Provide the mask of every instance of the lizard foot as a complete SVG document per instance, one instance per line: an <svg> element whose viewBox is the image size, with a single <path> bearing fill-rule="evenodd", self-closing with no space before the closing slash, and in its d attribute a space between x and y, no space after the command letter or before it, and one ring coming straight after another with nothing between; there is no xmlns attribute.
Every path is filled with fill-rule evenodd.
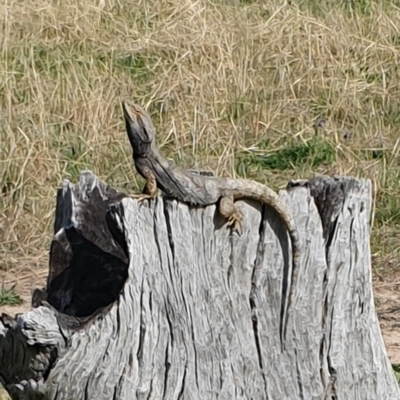
<svg viewBox="0 0 400 400"><path fill-rule="evenodd" d="M130 195L129 197L137 200L138 203L140 203L144 200L149 199L149 200L155 197L154 195L144 194L133 194L135 195Z"/></svg>
<svg viewBox="0 0 400 400"><path fill-rule="evenodd" d="M242 232L242 227L241 223L242 219L242 215L236 207L234 203L234 199L231 197L223 196L220 201L219 207L219 211L222 216L227 219L227 223L228 227L233 227L233 229L237 231L240 236Z"/></svg>
<svg viewBox="0 0 400 400"><path fill-rule="evenodd" d="M229 227L233 227L233 229L237 231L239 235L241 235L243 230L242 231L242 226L241 222L242 218L241 214L238 213L240 212L234 212L228 219L227 224Z"/></svg>

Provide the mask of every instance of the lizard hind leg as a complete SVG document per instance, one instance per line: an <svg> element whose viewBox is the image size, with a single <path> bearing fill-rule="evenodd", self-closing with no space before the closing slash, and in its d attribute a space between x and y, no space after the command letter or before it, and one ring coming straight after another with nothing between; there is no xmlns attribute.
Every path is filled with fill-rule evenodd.
<svg viewBox="0 0 400 400"><path fill-rule="evenodd" d="M234 202L234 199L230 197L222 197L219 204L219 211L222 216L227 219L227 225L237 231L241 236L242 232L242 220L243 216L237 208Z"/></svg>

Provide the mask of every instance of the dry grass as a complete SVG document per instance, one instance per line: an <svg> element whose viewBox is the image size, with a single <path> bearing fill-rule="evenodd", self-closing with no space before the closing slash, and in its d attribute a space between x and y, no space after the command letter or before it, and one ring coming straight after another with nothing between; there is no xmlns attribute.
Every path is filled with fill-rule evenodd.
<svg viewBox="0 0 400 400"><path fill-rule="evenodd" d="M350 8L353 2L335 2L325 13L317 1L303 1L300 7L281 0L237 2L234 6L218 2L187 0L114 1L36 0L29 2L3 0L0 5L0 35L2 42L0 53L0 192L0 269L25 280L33 274L40 280L45 270L53 220L56 188L64 178L76 180L80 170L88 168L104 180L121 189L134 191L139 183L131 165L130 150L124 128L120 106L120 97L127 97L148 108L158 129L158 140L164 153L184 166L209 168L222 175L238 175L266 182L275 189L283 187L289 179L336 173L371 178L376 185L376 204L372 243L376 270L383 271L389 263L396 268L399 254L400 191L399 120L400 10L393 2L363 1L356 10Z"/></svg>
<svg viewBox="0 0 400 400"><path fill-rule="evenodd" d="M173 0L121 1L34 0L30 2L3 0L0 4L0 119L0 270L23 281L44 277L51 232L56 188L65 177L75 181L81 169L89 168L104 180L123 190L135 190L139 182L131 165L129 145L125 134L120 107L120 97L127 97L148 108L158 128L158 140L164 153L186 166L209 168L222 175L239 175L267 182L275 189L283 187L289 179L336 173L371 178L375 184L376 198L372 240L375 270L380 273L398 268L400 208L400 166L398 125L400 121L400 50L400 10L397 2L363 0L352 10L352 2L306 0L292 5L282 0L262 1L217 1Z"/></svg>

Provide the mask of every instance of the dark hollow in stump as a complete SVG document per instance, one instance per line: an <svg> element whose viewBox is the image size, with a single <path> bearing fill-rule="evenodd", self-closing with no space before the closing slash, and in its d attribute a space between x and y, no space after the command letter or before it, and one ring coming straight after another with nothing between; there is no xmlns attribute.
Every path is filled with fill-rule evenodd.
<svg viewBox="0 0 400 400"><path fill-rule="evenodd" d="M99 400L122 399L331 399L361 400L399 399L400 395L382 339L373 302L369 240L369 223L371 203L371 183L365 180L320 177L307 182L293 183L279 195L293 212L301 240L301 267L294 281L285 276L288 249L281 245L287 242L287 234L274 214L256 202L238 202L243 213L243 235L239 236L216 220L216 207L193 208L162 196L140 204L109 187L86 170L75 187L66 181L58 193L47 288L34 292L32 310L16 317L0 316L0 380L13 399L94 399ZM279 330L284 282L294 286L293 301L288 311L287 334L283 348L280 342Z"/></svg>

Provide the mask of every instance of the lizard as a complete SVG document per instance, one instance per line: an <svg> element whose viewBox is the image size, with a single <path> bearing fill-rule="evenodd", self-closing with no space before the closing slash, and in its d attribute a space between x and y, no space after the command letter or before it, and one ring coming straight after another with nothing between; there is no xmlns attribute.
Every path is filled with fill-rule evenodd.
<svg viewBox="0 0 400 400"><path fill-rule="evenodd" d="M268 205L274 209L283 222L289 234L291 241L293 266L292 273L292 287L294 274L298 273L300 248L298 233L293 218L274 191L265 185L255 181L241 179L221 178L208 171L185 170L162 156L155 144L155 130L150 117L142 108L126 100L121 102L125 122L125 126L132 149L132 154L135 167L138 172L146 182L142 193L130 196L140 202L146 199L151 199L157 196L158 189L172 197L189 204L199 206L205 206L218 203L218 211L227 221L227 225L241 233L243 216L235 205L235 201L241 199L252 199Z"/></svg>

